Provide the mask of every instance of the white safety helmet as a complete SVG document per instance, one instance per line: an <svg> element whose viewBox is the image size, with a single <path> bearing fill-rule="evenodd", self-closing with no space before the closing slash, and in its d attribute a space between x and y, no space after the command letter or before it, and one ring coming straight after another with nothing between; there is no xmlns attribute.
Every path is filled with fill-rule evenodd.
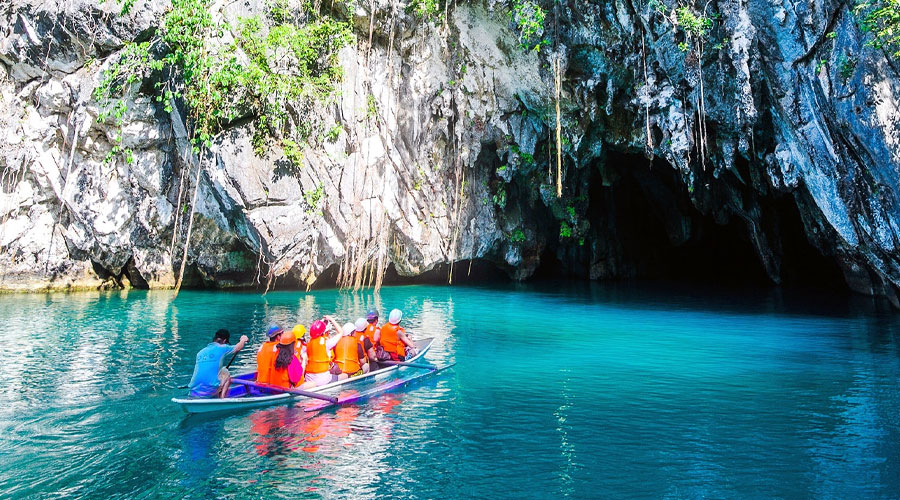
<svg viewBox="0 0 900 500"><path fill-rule="evenodd" d="M358 318L355 323L355 331L360 332L364 331L366 328L368 324L365 318Z"/></svg>
<svg viewBox="0 0 900 500"><path fill-rule="evenodd" d="M390 312L389 317L389 322L393 324L399 324L402 318L402 312L398 309L394 309Z"/></svg>
<svg viewBox="0 0 900 500"><path fill-rule="evenodd" d="M348 322L343 325L343 334L346 335L352 335L355 331L355 326L352 322Z"/></svg>

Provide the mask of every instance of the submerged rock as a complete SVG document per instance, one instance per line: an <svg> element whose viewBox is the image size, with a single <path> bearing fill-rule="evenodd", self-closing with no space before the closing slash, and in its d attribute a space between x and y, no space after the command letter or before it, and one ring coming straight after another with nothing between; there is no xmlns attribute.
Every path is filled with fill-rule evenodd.
<svg viewBox="0 0 900 500"><path fill-rule="evenodd" d="M536 51L523 49L503 3L461 2L451 5L445 22L429 23L384 2L357 6L352 18L359 40L338 55L344 75L337 98L312 111L324 128L313 133L299 166L276 148L261 157L253 151L251 124L239 122L216 137L208 155L198 158L190 152L180 107L169 114L141 88L130 99L120 125L102 121L92 90L128 41L147 39L166 6L139 2L123 17L112 3L14 1L0 10L6 26L0 34L0 249L0 288L96 287L103 283L163 288L173 286L181 259L196 168L202 167L193 236L188 249L189 283L219 286L311 285L336 279L361 281L390 265L402 277L425 275L458 261L488 260L518 280L540 272L596 279L668 274L689 275L751 266L775 284L837 271L852 290L894 298L900 281L898 259L900 136L900 73L882 51L866 48L847 4L835 1L712 1L706 8L718 18L702 49L686 42L668 6L652 9L640 2L568 2L548 12L543 38L550 43ZM555 65L561 66L561 196L557 196ZM117 146L131 148L133 160L108 159ZM233 17L262 11L253 3L223 14Z"/></svg>

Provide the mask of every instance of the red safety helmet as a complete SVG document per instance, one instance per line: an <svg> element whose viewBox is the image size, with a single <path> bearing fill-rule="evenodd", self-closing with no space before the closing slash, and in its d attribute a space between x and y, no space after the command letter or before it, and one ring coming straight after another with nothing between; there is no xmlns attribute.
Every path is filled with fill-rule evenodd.
<svg viewBox="0 0 900 500"><path fill-rule="evenodd" d="M312 323L310 330L310 338L312 339L317 338L321 336L325 333L326 327L326 323L321 320L317 320Z"/></svg>

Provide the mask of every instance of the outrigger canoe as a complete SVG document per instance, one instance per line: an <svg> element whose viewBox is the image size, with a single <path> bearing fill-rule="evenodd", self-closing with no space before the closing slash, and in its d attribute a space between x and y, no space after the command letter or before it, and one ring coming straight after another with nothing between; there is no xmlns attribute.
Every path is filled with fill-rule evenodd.
<svg viewBox="0 0 900 500"><path fill-rule="evenodd" d="M172 402L179 404L188 414L238 410L272 405L306 399L304 396L258 387L237 384L233 384L226 398L172 398ZM371 382L382 379L404 366L400 365L390 365L369 373L319 386L309 390L320 394L335 395L350 384L358 384L365 381ZM430 348L433 342L433 338L416 340L417 352L415 356L406 361L412 363L422 358ZM253 381L256 377L256 372L235 375L234 379Z"/></svg>

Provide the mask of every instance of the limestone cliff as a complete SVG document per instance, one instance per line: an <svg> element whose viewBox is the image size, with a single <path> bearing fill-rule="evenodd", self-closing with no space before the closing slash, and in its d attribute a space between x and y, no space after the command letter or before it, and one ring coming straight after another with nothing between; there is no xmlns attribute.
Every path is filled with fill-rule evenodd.
<svg viewBox="0 0 900 500"><path fill-rule="evenodd" d="M597 279L696 271L710 263L756 266L771 282L791 281L800 268L810 275L838 268L851 289L896 299L900 227L900 110L900 71L884 52L866 47L848 3L836 1L712 0L706 7L718 20L702 51L688 45L663 1L562 2L548 12L541 51L523 50L505 4L491 1L451 3L445 20L423 21L395 1L360 2L351 13L358 40L339 54L344 76L338 97L314 111L324 125L307 145L302 168L291 168L277 150L260 158L250 145L251 125L238 123L215 138L211 153L198 159L187 146L184 120L141 92L130 102L120 130L100 122L92 91L126 42L145 39L167 7L156 2L137 3L125 17L112 2L11 0L0 11L0 166L3 175L0 207L0 288L95 287L102 284L170 287L176 279L194 170L202 167L195 226L187 260L193 282L224 286L360 281L389 267L400 276L416 276L474 258L492 263L517 279L527 278L551 260L554 272ZM561 75L562 196L557 196L555 63ZM263 11L263 1L241 3L215 2L212 7L223 17ZM118 143L133 149L133 161L104 161Z"/></svg>

